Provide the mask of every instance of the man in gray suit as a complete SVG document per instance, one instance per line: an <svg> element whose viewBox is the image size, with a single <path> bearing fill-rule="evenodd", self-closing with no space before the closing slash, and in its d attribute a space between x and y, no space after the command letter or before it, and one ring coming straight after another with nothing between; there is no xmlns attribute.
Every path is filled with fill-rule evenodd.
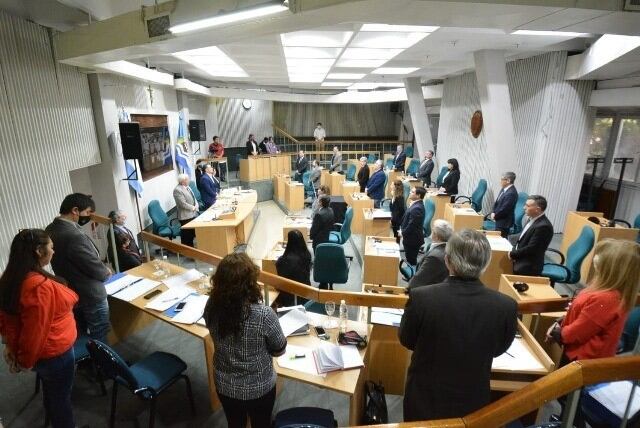
<svg viewBox="0 0 640 428"><path fill-rule="evenodd" d="M331 161L330 173L331 172L342 172L342 155L337 146L333 146L333 155Z"/></svg>
<svg viewBox="0 0 640 428"><path fill-rule="evenodd" d="M446 220L438 219L433 222L431 237L432 241L428 251L420 263L415 274L409 282L408 289L412 290L419 287L443 282L449 276L449 272L444 261L446 244L453 232L451 225Z"/></svg>
<svg viewBox="0 0 640 428"><path fill-rule="evenodd" d="M431 175L434 168L434 163L432 159L434 152L429 149L426 153L425 157L421 163L417 174L417 178L422 180L425 188L431 187Z"/></svg>
<svg viewBox="0 0 640 428"><path fill-rule="evenodd" d="M79 300L74 309L74 315L79 333L106 343L110 327L109 318L109 309L104 282L112 273L110 269L102 263L98 249L87 235L83 231L81 226L90 222L92 214L95 210L95 204L89 195L75 193L66 196L60 207L60 216L45 228L55 246L55 252L51 261L51 265L56 275L60 276L67 280L68 284L79 296Z"/></svg>
<svg viewBox="0 0 640 428"><path fill-rule="evenodd" d="M315 191L317 192L318 188L320 187L321 181L322 168L320 166L317 160L312 161L312 169L309 177Z"/></svg>
<svg viewBox="0 0 640 428"><path fill-rule="evenodd" d="M177 217L181 225L184 225L193 220L198 214L198 203L192 190L189 186L189 176L185 174L180 174L178 177L178 184L173 191L173 195L176 205ZM194 246L195 230L193 229L180 228L181 244L193 247Z"/></svg>

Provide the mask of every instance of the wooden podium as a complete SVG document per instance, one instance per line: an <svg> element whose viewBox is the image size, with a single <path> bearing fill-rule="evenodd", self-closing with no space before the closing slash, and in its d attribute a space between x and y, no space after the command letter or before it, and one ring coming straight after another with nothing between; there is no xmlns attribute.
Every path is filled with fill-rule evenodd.
<svg viewBox="0 0 640 428"><path fill-rule="evenodd" d="M444 219L450 223L454 231L459 231L463 229L471 229L478 230L482 228L483 220L483 216L475 212L470 205L465 205L446 203L444 210Z"/></svg>

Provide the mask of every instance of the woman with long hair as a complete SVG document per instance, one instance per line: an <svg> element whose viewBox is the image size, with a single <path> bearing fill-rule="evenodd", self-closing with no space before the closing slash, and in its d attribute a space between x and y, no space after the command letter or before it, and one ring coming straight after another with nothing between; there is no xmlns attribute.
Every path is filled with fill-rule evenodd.
<svg viewBox="0 0 640 428"><path fill-rule="evenodd" d="M275 399L276 372L273 367L272 357L284 354L287 342L274 311L261 303L261 294L257 281L259 269L245 253L234 253L224 257L211 279L212 291L205 309L204 317L214 342L215 385L226 416L229 428L245 428L248 416L253 428L269 428L271 424L271 415Z"/></svg>
<svg viewBox="0 0 640 428"><path fill-rule="evenodd" d="M460 171L458 162L456 158L452 158L447 160L447 164L448 172L444 175L442 186L439 190L448 194L453 195L458 194L458 185L460 178Z"/></svg>
<svg viewBox="0 0 640 428"><path fill-rule="evenodd" d="M402 221L402 219L406 210L406 201L404 198L404 186L401 180L395 180L392 187L391 194L392 198L390 206L391 216L391 225L394 237L398 238L398 231Z"/></svg>
<svg viewBox="0 0 640 428"><path fill-rule="evenodd" d="M0 278L0 334L5 345L4 356L12 372L16 372L27 369L33 369L42 380L44 408L54 428L71 428L75 426L71 402L71 392L74 378L75 362L73 346L77 335L72 309L78 300L76 293L67 287L62 279L50 274L42 268L50 263L53 253L53 243L45 231L38 229L27 229L19 232L12 241L8 262L5 270Z"/></svg>
<svg viewBox="0 0 640 428"><path fill-rule="evenodd" d="M277 275L305 284L310 285L310 277L312 262L312 257L302 233L298 230L294 229L289 231L287 237L287 241L284 253L276 262ZM276 302L281 306L291 306L295 302L292 294L285 292L280 292ZM308 300L303 298L298 298L298 303L301 304Z"/></svg>

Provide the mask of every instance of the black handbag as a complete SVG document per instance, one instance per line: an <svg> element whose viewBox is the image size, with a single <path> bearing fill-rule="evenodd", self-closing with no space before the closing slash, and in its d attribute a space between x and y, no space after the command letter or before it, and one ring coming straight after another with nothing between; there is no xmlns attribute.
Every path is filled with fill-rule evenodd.
<svg viewBox="0 0 640 428"><path fill-rule="evenodd" d="M388 413L384 389L383 385L381 383L377 383L370 381L366 381L365 386L365 410L363 418L363 424L370 425L384 424L388 423Z"/></svg>

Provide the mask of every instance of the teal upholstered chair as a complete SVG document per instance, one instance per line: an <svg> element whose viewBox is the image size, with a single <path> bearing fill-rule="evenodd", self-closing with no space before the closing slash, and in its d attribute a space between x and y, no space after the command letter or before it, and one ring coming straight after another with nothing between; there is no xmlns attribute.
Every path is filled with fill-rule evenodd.
<svg viewBox="0 0 640 428"><path fill-rule="evenodd" d="M476 188L471 196L458 196L455 198L455 202L470 202L473 209L477 212L481 211L482 207L482 202L487 189L487 181L484 179L480 179Z"/></svg>
<svg viewBox="0 0 640 428"><path fill-rule="evenodd" d="M574 284L580 281L580 272L583 260L592 249L594 245L595 237L592 227L584 226L579 236L568 248L565 262L565 255L557 250L549 248L547 251L551 251L560 255L561 259L561 264L551 263L544 263L543 270L541 276L548 277L552 285L558 282L569 284Z"/></svg>
<svg viewBox="0 0 640 428"><path fill-rule="evenodd" d="M404 149L406 156L412 158L414 153L414 147L412 146L406 146Z"/></svg>
<svg viewBox="0 0 640 428"><path fill-rule="evenodd" d="M394 168L394 165L393 158L388 158L385 163L385 169L386 169L390 170Z"/></svg>
<svg viewBox="0 0 640 428"><path fill-rule="evenodd" d="M352 163L348 165L346 176L346 181L355 181L356 172L356 168L355 164Z"/></svg>
<svg viewBox="0 0 640 428"><path fill-rule="evenodd" d="M332 243L339 244L341 245L347 242L351 235L351 224L353 217L353 211L352 207L348 207L345 213L344 219L342 224L336 223L335 225L340 227L339 231L330 231L329 242Z"/></svg>
<svg viewBox="0 0 640 428"><path fill-rule="evenodd" d="M514 224L511 228L509 232L511 234L516 234L522 232L522 222L525 213L524 209L524 205L529 195L525 192L518 192L518 198L515 206L514 207ZM483 223L483 230L495 230L495 222L489 219L487 214Z"/></svg>
<svg viewBox="0 0 640 428"><path fill-rule="evenodd" d="M159 236L171 239L179 236L180 232L180 225L177 219L170 219L161 207L158 200L151 200L148 206L148 214L152 221L152 229L153 233ZM171 224L176 222L179 224Z"/></svg>
<svg viewBox="0 0 640 428"><path fill-rule="evenodd" d="M446 174L448 170L447 166L443 166L440 171L436 179L436 185L438 188L442 186L443 184L444 177Z"/></svg>
<svg viewBox="0 0 640 428"><path fill-rule="evenodd" d="M343 246L335 243L325 243L317 245L314 252L313 273L313 280L319 283L329 284L329 289L334 284L344 284L348 282L350 262L353 257L346 257Z"/></svg>
<svg viewBox="0 0 640 428"><path fill-rule="evenodd" d="M399 270L402 276L405 281L409 281L415 274L416 270L416 267L409 264L406 260L402 259L400 259L399 266Z"/></svg>
<svg viewBox="0 0 640 428"><path fill-rule="evenodd" d="M406 173L406 175L416 176L420 165L420 161L417 159L411 159L408 166Z"/></svg>
<svg viewBox="0 0 640 428"><path fill-rule="evenodd" d="M371 153L367 155L367 162L370 164L374 163L377 159L377 156L375 154Z"/></svg>
<svg viewBox="0 0 640 428"><path fill-rule="evenodd" d="M425 209L425 217L423 223L423 231L426 240L431 234L431 223L435 214L435 204L431 198L425 198L423 202Z"/></svg>
<svg viewBox="0 0 640 428"><path fill-rule="evenodd" d="M307 171L303 173L302 181L303 179L305 197L310 197L314 198L316 195L315 190L311 181L310 177L311 173L310 171Z"/></svg>
<svg viewBox="0 0 640 428"><path fill-rule="evenodd" d="M155 412L157 397L170 386L180 379L185 381L192 414L195 414L195 407L189 377L183 373L188 369L186 363L178 357L172 354L157 351L131 365L127 364L115 351L105 344L96 340L88 340L87 347L91 358L104 376L113 380L110 422L110 427L114 427L116 410L118 386L123 386L131 391L136 396L146 401L150 401L149 427L153 428L155 420Z"/></svg>
<svg viewBox="0 0 640 428"><path fill-rule="evenodd" d="M635 219L633 227L637 229L640 229L640 214L638 214ZM640 242L640 234L639 232L637 239L636 240L639 244Z"/></svg>
<svg viewBox="0 0 640 428"><path fill-rule="evenodd" d="M190 181L189 183L189 187L190 187L198 203L199 211L202 211L204 208L204 202L203 202L201 194L196 185L195 181Z"/></svg>
<svg viewBox="0 0 640 428"><path fill-rule="evenodd" d="M405 204L408 200L408 199L411 189L409 182L403 182L403 197L405 201Z"/></svg>

